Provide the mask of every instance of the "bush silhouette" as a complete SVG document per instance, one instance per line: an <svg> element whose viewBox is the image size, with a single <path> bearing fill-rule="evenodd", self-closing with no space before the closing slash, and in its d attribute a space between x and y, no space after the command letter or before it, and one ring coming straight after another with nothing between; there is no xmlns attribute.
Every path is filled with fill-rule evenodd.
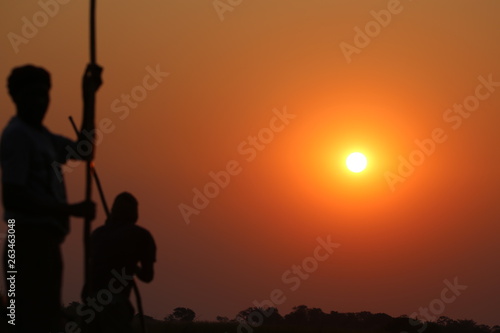
<svg viewBox="0 0 500 333"><path fill-rule="evenodd" d="M195 319L196 315L194 311L188 308L180 307L178 307L174 309L173 313L166 317L165 318L166 321L176 321L187 322L191 322Z"/></svg>

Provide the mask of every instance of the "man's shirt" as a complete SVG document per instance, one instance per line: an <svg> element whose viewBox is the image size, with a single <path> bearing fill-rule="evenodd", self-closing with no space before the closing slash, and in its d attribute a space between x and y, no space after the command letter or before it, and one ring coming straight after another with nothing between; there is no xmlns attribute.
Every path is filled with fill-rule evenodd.
<svg viewBox="0 0 500 333"><path fill-rule="evenodd" d="M65 137L53 134L44 127L34 128L15 116L10 121L2 133L0 148L0 155L2 171L2 184L8 183L25 187L30 193L36 196L41 196L56 203L67 203L66 193L64 181L60 166L66 162L68 154L67 148L76 149L76 143ZM69 230L68 217L43 216L30 212L30 206L20 210L14 211L6 209L4 215L5 220L15 219L18 225L34 226L54 229L63 236L67 234Z"/></svg>

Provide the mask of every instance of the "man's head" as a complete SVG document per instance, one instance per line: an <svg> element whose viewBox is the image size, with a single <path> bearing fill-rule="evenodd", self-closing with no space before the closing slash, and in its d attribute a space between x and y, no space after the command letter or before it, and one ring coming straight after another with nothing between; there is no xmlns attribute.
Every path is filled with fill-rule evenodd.
<svg viewBox="0 0 500 333"><path fill-rule="evenodd" d="M50 101L49 95L49 91L51 87L51 82L50 75L45 69L31 65L24 65L26 66L17 67L13 69L8 79L8 90L17 108L17 115L24 121L33 125L41 125Z"/></svg>
<svg viewBox="0 0 500 333"><path fill-rule="evenodd" d="M116 197L111 210L111 222L114 224L133 224L137 222L138 218L138 201L134 196L127 192L122 192Z"/></svg>

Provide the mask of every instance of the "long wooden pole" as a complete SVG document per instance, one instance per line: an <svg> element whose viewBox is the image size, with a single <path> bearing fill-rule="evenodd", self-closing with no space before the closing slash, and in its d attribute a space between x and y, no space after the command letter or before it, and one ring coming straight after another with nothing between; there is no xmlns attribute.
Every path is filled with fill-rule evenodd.
<svg viewBox="0 0 500 333"><path fill-rule="evenodd" d="M90 0L90 63L94 65L95 63L96 65L96 38L95 19L96 5L96 1L94 0Z"/></svg>
<svg viewBox="0 0 500 333"><path fill-rule="evenodd" d="M91 201L92 195L92 165L95 152L94 138L95 118L95 89L92 93L85 96L84 122L88 127L87 129L91 134L89 139L91 148L91 156L87 159L86 166L86 176L85 201ZM84 275L85 285L89 287L90 280L89 259L90 257L89 248L91 225L92 220L89 218L85 218L83 235L84 239ZM90 61L91 65L96 65L96 56L95 11L96 5L94 0L90 0ZM93 74L87 73L88 76Z"/></svg>

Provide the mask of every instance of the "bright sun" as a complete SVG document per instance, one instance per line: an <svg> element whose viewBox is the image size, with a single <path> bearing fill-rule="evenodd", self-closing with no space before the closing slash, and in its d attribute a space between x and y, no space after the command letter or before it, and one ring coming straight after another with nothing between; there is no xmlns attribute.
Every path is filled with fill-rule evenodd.
<svg viewBox="0 0 500 333"><path fill-rule="evenodd" d="M362 171L366 168L367 164L367 160L365 156L361 153L357 152L354 152L349 155L346 160L346 164L348 169L353 172L358 173Z"/></svg>

